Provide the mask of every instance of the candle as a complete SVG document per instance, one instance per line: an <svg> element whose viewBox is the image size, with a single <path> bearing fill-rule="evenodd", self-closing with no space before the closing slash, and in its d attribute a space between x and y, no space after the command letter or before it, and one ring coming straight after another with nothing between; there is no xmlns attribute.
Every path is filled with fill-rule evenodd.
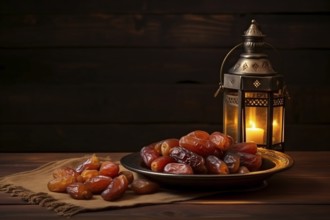
<svg viewBox="0 0 330 220"><path fill-rule="evenodd" d="M251 123L252 125L252 127L248 128L246 128L246 141L249 142L254 142L258 144L264 144L264 129L258 128L255 127L255 123Z"/></svg>

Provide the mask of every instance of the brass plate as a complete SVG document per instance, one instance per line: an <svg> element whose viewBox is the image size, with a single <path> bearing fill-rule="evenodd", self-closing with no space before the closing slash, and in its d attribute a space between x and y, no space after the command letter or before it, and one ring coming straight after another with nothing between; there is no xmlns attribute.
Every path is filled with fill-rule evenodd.
<svg viewBox="0 0 330 220"><path fill-rule="evenodd" d="M262 166L260 170L244 174L234 174L222 175L204 174L182 175L164 173L151 171L151 170L143 165L143 162L139 152L134 153L124 156L121 160L121 164L127 169L143 175L144 176L159 183L164 186L171 187L193 188L200 187L210 189L209 187L223 190L226 189L246 188L264 185L266 180L273 175L288 169L293 166L294 162L290 156L284 153L272 150L261 148L257 148L262 157Z"/></svg>

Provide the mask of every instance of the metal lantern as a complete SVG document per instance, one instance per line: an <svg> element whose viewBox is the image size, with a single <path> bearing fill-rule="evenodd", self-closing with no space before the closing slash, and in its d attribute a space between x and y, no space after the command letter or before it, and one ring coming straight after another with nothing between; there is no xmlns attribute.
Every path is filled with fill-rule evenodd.
<svg viewBox="0 0 330 220"><path fill-rule="evenodd" d="M244 32L244 42L237 45L229 51L222 63L220 71L220 77L219 90L215 93L215 97L221 89L223 92L223 129L224 133L231 136L237 142L255 142L259 147L263 147L280 151L284 151L284 137L285 103L283 76L279 74L273 69L268 57L262 50L266 46L272 46L264 41L265 36L260 30L255 20L252 20L250 27ZM227 58L233 51L243 45L245 51L241 54L239 59L233 67L229 69L228 73L223 73L222 69Z"/></svg>

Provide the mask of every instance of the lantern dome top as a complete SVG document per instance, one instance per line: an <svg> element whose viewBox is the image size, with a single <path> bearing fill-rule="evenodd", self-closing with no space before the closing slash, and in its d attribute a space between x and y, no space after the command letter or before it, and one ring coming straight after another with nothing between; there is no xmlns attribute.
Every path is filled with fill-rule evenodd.
<svg viewBox="0 0 330 220"><path fill-rule="evenodd" d="M260 76L273 75L277 73L272 67L267 55L263 51L265 44L264 39L265 35L260 30L256 20L252 20L250 25L248 29L243 33L244 41L243 43L245 52L241 54L239 59L233 67L229 71L229 73L243 75L251 75Z"/></svg>
<svg viewBox="0 0 330 220"><path fill-rule="evenodd" d="M244 32L244 36L247 37L247 36L254 37L265 37L265 36L261 31L256 21L256 20L253 19L251 22L251 24L248 29Z"/></svg>
<svg viewBox="0 0 330 220"><path fill-rule="evenodd" d="M219 88L214 94L215 98L223 89L229 89L249 91L277 91L282 89L283 85L283 76L274 70L268 57L264 50L265 46L275 49L272 45L264 41L265 35L261 31L257 22L253 19L250 25L243 35L244 41L238 44L229 51L222 62L220 69L220 77ZM229 69L227 73L224 73L223 68L227 59L235 50L243 45L244 51L234 65Z"/></svg>

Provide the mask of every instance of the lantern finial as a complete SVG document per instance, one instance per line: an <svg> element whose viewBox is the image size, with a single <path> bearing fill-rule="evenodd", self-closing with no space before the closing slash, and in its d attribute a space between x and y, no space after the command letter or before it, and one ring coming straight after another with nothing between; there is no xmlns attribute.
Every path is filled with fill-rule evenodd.
<svg viewBox="0 0 330 220"><path fill-rule="evenodd" d="M257 24L256 20L253 19L251 22L251 24L249 28L244 32L244 36L247 37L247 36L254 37L265 37L265 36L261 31L258 24Z"/></svg>

